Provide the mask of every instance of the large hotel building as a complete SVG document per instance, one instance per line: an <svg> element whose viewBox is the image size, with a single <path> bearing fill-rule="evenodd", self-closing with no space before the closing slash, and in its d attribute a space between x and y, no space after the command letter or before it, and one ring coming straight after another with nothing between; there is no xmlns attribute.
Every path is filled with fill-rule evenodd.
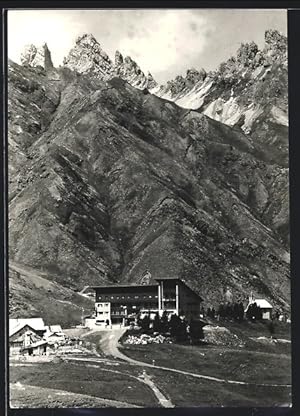
<svg viewBox="0 0 300 416"><path fill-rule="evenodd" d="M200 312L200 304L203 299L185 283L181 279L172 277L161 277L155 279L156 283L152 284L95 286L91 288L95 291L95 323L98 325L104 325L108 323L124 323L126 318L140 314L148 313L153 317L157 312L161 315L165 311L169 314L183 315L188 319L195 318L199 318Z"/></svg>

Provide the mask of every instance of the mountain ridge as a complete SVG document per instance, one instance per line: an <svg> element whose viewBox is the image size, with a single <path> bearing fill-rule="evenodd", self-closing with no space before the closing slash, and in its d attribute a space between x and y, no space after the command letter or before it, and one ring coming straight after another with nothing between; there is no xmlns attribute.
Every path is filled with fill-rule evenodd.
<svg viewBox="0 0 300 416"><path fill-rule="evenodd" d="M230 57L226 62L221 63L217 70L207 72L202 68L198 70L193 68L188 69L185 77L177 76L174 80L168 81L165 86L158 86L151 73L146 76L141 70L137 63L128 56L124 58L120 52L116 50L114 63L92 34L83 34L77 38L75 44L63 62L63 66L81 74L91 73L103 80L108 80L116 76L125 80L135 87L141 89L148 89L151 93L168 100L176 102L179 106L199 111L216 120L241 129L247 134L251 134L259 144L259 149L270 162L274 162L284 167L288 167L288 148L286 138L288 134L288 110L287 84L288 80L287 65L287 38L276 30L268 29L265 33L265 46L260 50L254 42L242 43L235 56ZM34 66L41 63L42 48L30 45L22 55L22 61Z"/></svg>

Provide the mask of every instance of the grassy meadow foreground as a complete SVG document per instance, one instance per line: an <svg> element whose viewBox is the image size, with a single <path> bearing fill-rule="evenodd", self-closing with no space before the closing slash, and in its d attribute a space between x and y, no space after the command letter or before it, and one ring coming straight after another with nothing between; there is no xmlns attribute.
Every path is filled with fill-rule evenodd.
<svg viewBox="0 0 300 416"><path fill-rule="evenodd" d="M226 325L243 343L243 347L237 347L207 344L197 345L165 344L130 345L126 343L127 333L123 335L118 345L121 356L116 356L110 345L115 330L105 330L82 334L83 345L88 348L81 354L63 354L46 362L11 361L10 372L10 381L11 385L10 396L11 407L160 407L161 403L153 389L153 384L174 407L207 406L288 406L291 402L291 383L290 328L288 324L278 323L277 328L278 342L270 341L265 324L244 322L243 324L227 323ZM219 378L219 381L196 377L197 375ZM139 361L141 363L126 361L126 359Z"/></svg>

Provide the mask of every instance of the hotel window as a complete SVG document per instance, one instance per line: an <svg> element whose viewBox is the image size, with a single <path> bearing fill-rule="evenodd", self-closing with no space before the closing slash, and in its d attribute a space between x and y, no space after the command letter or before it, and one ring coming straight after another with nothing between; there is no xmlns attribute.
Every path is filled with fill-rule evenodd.
<svg viewBox="0 0 300 416"><path fill-rule="evenodd" d="M125 299L125 296L120 297L123 299Z"/></svg>
<svg viewBox="0 0 300 416"><path fill-rule="evenodd" d="M137 295L135 295L134 298L137 299L140 297Z"/></svg>
<svg viewBox="0 0 300 416"><path fill-rule="evenodd" d="M114 296L111 296L111 299L114 299Z"/></svg>
<svg viewBox="0 0 300 416"><path fill-rule="evenodd" d="M119 299L119 296L116 296L116 299Z"/></svg>
<svg viewBox="0 0 300 416"><path fill-rule="evenodd" d="M149 295L149 298L152 298L152 295Z"/></svg>

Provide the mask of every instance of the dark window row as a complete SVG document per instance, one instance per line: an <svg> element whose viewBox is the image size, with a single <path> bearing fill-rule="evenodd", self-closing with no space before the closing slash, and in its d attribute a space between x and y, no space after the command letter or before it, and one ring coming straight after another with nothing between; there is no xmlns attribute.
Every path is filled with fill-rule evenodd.
<svg viewBox="0 0 300 416"><path fill-rule="evenodd" d="M102 295L97 297L98 301L105 300L112 300L117 299L115 300L124 299L122 300L129 299L149 299L154 298L154 299L158 298L158 295Z"/></svg>

